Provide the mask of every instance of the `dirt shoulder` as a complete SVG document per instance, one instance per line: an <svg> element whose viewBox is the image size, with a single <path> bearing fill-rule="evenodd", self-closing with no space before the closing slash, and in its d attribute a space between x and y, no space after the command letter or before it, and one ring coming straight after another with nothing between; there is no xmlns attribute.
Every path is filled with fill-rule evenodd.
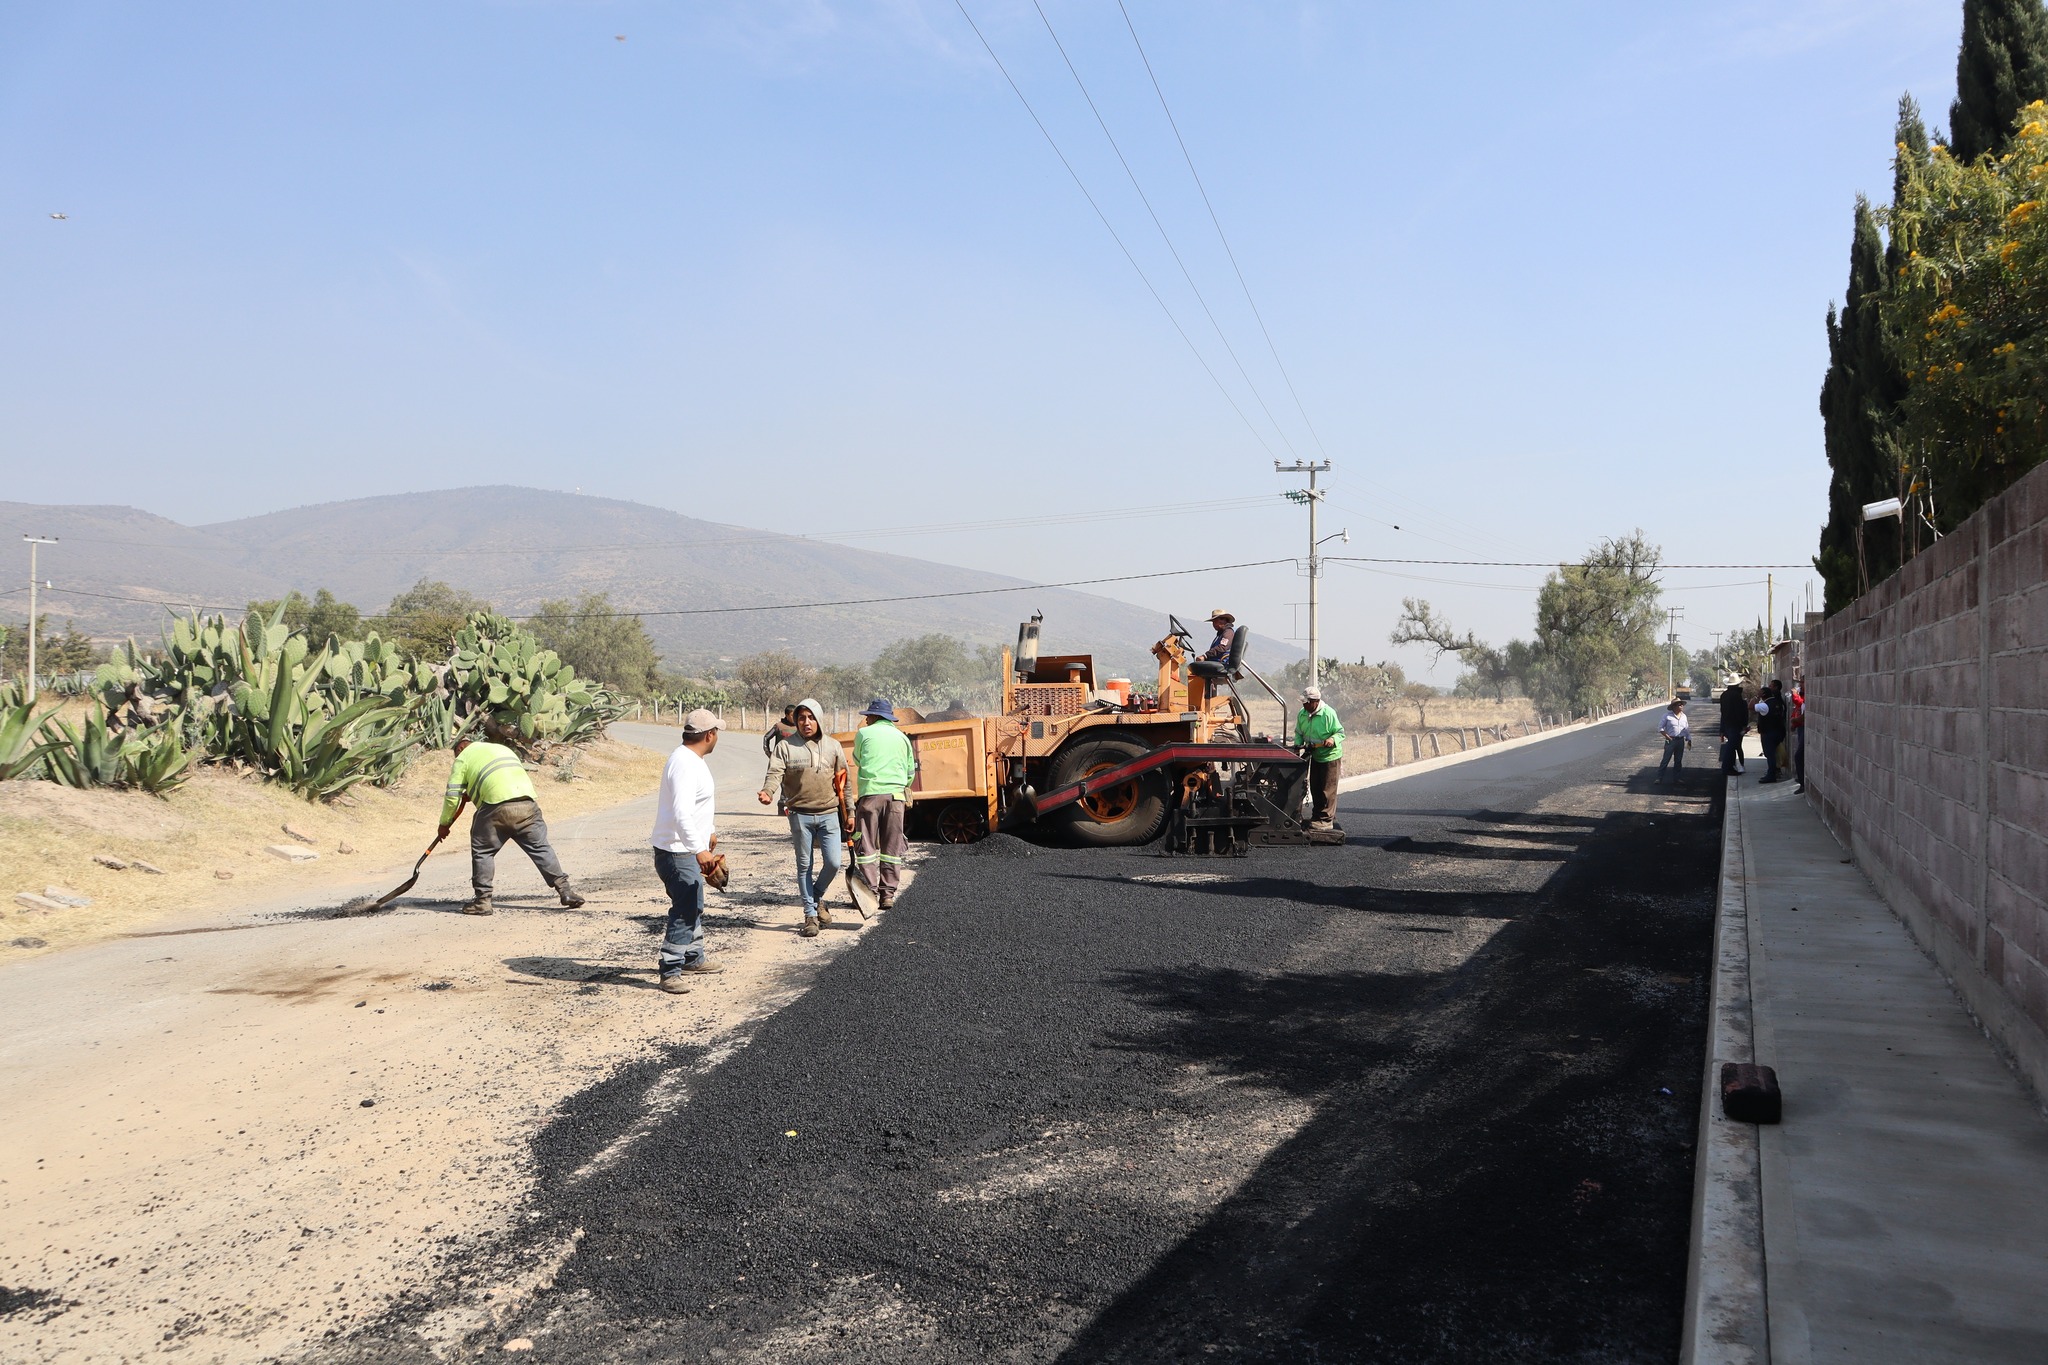
<svg viewBox="0 0 2048 1365"><path fill-rule="evenodd" d="M167 798L109 790L77 790L43 780L0 782L0 962L143 929L168 916L230 910L258 895L295 891L314 896L324 886L416 858L433 834L447 772L448 755L429 755L388 790L359 785L338 804L310 802L258 778L207 768ZM658 753L615 739L565 752L535 775L539 801L550 822L628 802L656 787L662 759ZM15 903L20 891L40 895L53 884L90 900L91 905L43 911ZM459 829L435 859L467 857ZM291 861L268 851L273 844L313 853L311 861ZM103 856L130 864L118 871L94 860ZM305 844L284 832L286 824L312 838ZM160 876L134 866L139 861L161 869Z"/></svg>
<svg viewBox="0 0 2048 1365"><path fill-rule="evenodd" d="M416 892L379 916L331 918L356 887L337 877L313 886L285 874L242 902L0 966L0 1087L19 1101L0 1108L0 1356L11 1362L286 1360L383 1316L423 1285L460 1282L463 1293L439 1309L422 1334L447 1351L484 1329L533 1267L488 1259L537 1179L532 1151L568 1096L683 1051L728 1052L862 935L850 910L816 940L798 938L785 824L754 804L759 742L735 735L717 759L721 837L735 874L705 918L709 945L728 970L675 997L654 990L653 961L666 905L646 851L652 796L570 817L543 787L558 851L590 901L581 911L561 910L516 848L499 857L500 913L479 919L455 912L468 883L465 857L433 858Z"/></svg>

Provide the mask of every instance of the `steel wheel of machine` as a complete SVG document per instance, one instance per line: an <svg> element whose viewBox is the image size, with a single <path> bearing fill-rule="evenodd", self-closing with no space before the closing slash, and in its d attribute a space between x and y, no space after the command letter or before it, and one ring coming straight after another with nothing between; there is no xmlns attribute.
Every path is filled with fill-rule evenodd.
<svg viewBox="0 0 2048 1365"><path fill-rule="evenodd" d="M1165 780L1159 773L1151 773L1087 797L1058 812L1068 836L1076 842L1096 846L1126 846L1146 843L1159 835L1169 815L1169 794ZM1143 755L1148 747L1131 739L1107 737L1078 741L1055 757L1050 776L1050 788L1058 789Z"/></svg>
<svg viewBox="0 0 2048 1365"><path fill-rule="evenodd" d="M977 842L988 833L987 809L981 800L967 799L947 802L938 812L935 822L936 835L943 842L949 844L967 844Z"/></svg>

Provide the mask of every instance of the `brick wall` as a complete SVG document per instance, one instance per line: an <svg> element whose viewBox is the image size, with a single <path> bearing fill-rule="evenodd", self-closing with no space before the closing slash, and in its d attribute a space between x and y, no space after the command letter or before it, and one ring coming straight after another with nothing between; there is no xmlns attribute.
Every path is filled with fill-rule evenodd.
<svg viewBox="0 0 2048 1365"><path fill-rule="evenodd" d="M1811 629L1805 646L1808 798L2034 1088L2048 1098L2048 580L2048 465L2037 469L1870 593Z"/></svg>

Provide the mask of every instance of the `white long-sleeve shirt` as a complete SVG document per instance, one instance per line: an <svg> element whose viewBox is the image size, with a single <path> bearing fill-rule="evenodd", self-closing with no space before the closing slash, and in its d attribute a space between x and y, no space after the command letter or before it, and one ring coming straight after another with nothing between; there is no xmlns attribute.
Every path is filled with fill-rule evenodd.
<svg viewBox="0 0 2048 1365"><path fill-rule="evenodd" d="M651 838L652 847L676 853L700 853L709 851L715 830L715 783L707 762L692 750L680 745L673 752L665 767L659 790L657 812Z"/></svg>
<svg viewBox="0 0 2048 1365"><path fill-rule="evenodd" d="M1661 733L1670 738L1681 739L1690 738L1690 724L1688 718L1681 712L1674 712L1667 710L1661 719L1659 728Z"/></svg>

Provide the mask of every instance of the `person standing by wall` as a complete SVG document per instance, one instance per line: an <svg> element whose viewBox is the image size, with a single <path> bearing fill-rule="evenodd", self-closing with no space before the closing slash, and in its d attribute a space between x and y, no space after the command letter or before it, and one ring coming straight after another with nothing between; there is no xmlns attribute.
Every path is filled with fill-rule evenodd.
<svg viewBox="0 0 2048 1365"><path fill-rule="evenodd" d="M471 829L473 898L460 908L468 915L492 915L495 857L507 841L518 843L566 908L579 908L586 902L572 887L551 845L531 778L515 750L496 742L461 739L453 746L456 758L446 786L438 833L444 839L465 802L475 806Z"/></svg>
<svg viewBox="0 0 2048 1365"><path fill-rule="evenodd" d="M768 766L757 799L764 805L774 802L788 815L796 860L798 888L803 909L802 937L814 937L832 920L823 895L844 864L839 812L847 774L846 755L837 740L822 731L819 702L807 697L795 706L791 734L778 739L770 748ZM813 862L823 862L814 876Z"/></svg>
<svg viewBox="0 0 2048 1365"><path fill-rule="evenodd" d="M1742 761L1742 742L1750 721L1749 704L1739 681L1730 683L1719 698L1720 716L1720 731L1722 739L1721 767L1724 774L1739 775L1745 771Z"/></svg>
<svg viewBox="0 0 2048 1365"><path fill-rule="evenodd" d="M687 975L719 973L723 968L706 960L701 925L706 877L717 865L715 821L716 787L706 759L716 747L721 722L711 710L699 708L685 716L682 741L666 763L659 790L656 818L651 837L655 870L669 897L670 909L656 967L661 990L673 994L688 993Z"/></svg>
<svg viewBox="0 0 2048 1365"><path fill-rule="evenodd" d="M906 794L916 775L916 756L909 738L898 729L893 704L887 699L874 699L862 713L862 727L855 733L854 754L858 794L855 813L858 845L856 873L876 895L880 909L892 907L908 845L905 836Z"/></svg>
<svg viewBox="0 0 2048 1365"><path fill-rule="evenodd" d="M1790 747L1795 776L1795 793L1803 793L1805 789L1804 750L1804 706L1803 683L1795 678L1789 705Z"/></svg>
<svg viewBox="0 0 2048 1365"><path fill-rule="evenodd" d="M1334 824L1334 808L1342 772L1343 724L1333 710L1324 704L1319 687L1310 685L1302 692L1302 708L1297 717L1294 743L1310 758L1311 825L1327 827Z"/></svg>
<svg viewBox="0 0 2048 1365"><path fill-rule="evenodd" d="M1660 720L1659 731L1664 736L1663 750L1656 781L1663 782L1668 765L1675 776L1682 771L1685 750L1690 746L1690 723L1685 712L1685 701L1681 698L1672 700Z"/></svg>
<svg viewBox="0 0 2048 1365"><path fill-rule="evenodd" d="M1767 766L1760 783L1772 783L1781 779L1778 754L1786 735L1786 708L1782 693L1782 683L1774 678L1764 689L1760 699L1753 708L1758 717L1757 727Z"/></svg>

